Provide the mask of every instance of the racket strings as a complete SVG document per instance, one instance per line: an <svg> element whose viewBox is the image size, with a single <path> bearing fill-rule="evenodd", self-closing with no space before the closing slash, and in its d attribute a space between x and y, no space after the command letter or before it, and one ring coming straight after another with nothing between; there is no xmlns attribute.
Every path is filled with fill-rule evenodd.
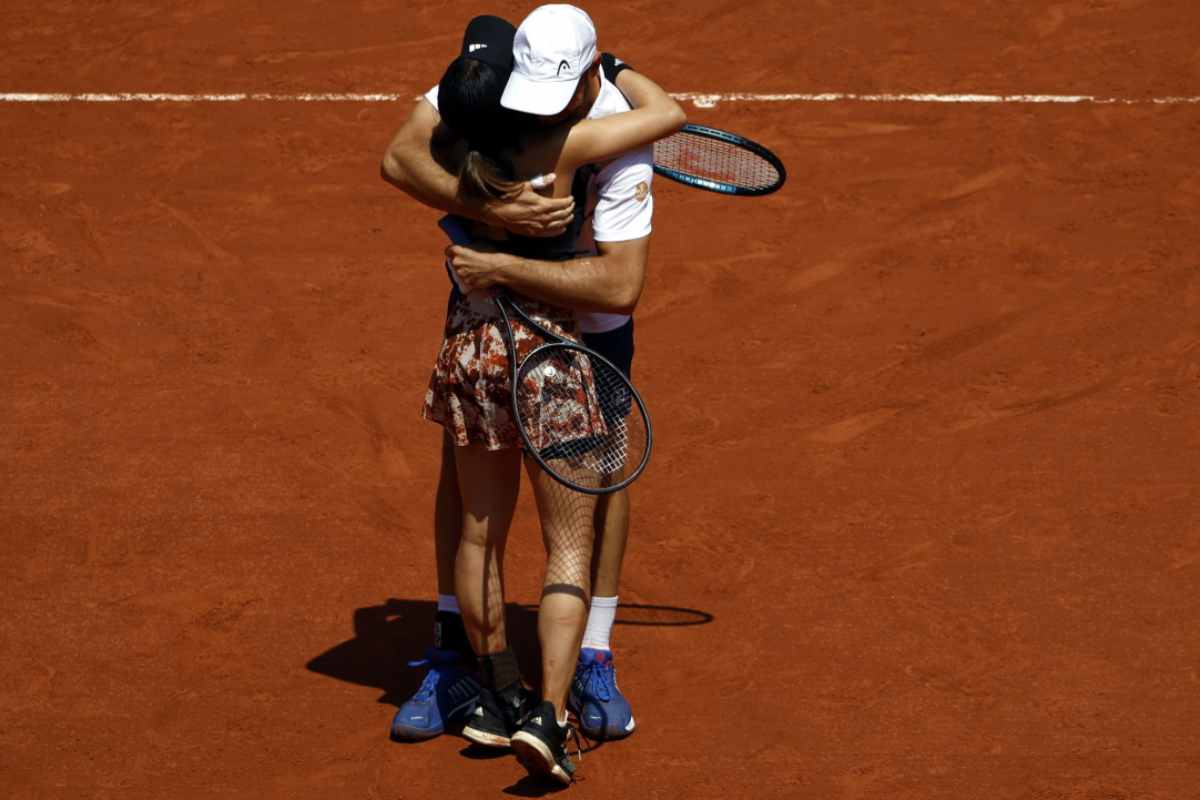
<svg viewBox="0 0 1200 800"><path fill-rule="evenodd" d="M640 465L648 445L648 430L641 406L636 402L629 382L620 371L571 347L547 347L530 356L522 366L518 384L517 406L519 421L537 455L547 469L568 482L587 489L597 489L618 484L628 472Z"/></svg>
<svg viewBox="0 0 1200 800"><path fill-rule="evenodd" d="M718 139L692 134L684 130L656 142L654 146L654 160L656 165L698 177L729 184L749 190L758 190L777 185L781 176L775 165L761 156L735 144Z"/></svg>

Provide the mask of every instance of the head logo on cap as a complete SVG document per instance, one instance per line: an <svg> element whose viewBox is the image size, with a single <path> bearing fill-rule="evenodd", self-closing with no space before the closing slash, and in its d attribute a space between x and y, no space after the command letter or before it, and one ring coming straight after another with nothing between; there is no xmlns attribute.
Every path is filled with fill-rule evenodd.
<svg viewBox="0 0 1200 800"><path fill-rule="evenodd" d="M518 28L513 45L514 66L501 103L506 108L532 114L546 116L556 115L566 108L574 94L580 80L597 59L596 31L591 19L582 9L566 4L542 5L530 13Z"/></svg>

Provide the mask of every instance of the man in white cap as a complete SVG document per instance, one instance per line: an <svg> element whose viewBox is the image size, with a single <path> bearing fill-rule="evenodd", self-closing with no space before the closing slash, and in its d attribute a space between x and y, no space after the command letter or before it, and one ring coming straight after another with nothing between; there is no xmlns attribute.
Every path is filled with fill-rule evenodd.
<svg viewBox="0 0 1200 800"><path fill-rule="evenodd" d="M539 6L518 26L513 47L513 68L501 99L502 107L556 120L561 113L579 109L585 98L577 97L580 88L590 88L586 84L581 87L581 79L595 68L599 60L594 26L589 16L581 9L564 3Z"/></svg>
<svg viewBox="0 0 1200 800"><path fill-rule="evenodd" d="M647 147L591 169L587 226L576 250L585 255L568 262L535 260L455 245L446 251L461 288L466 291L502 285L528 296L576 309L585 342L629 373L633 355L633 309L643 286L653 211L651 149ZM501 101L504 106L540 115L552 124L569 117L600 117L631 110L623 90L635 101L648 80L609 54L598 55L594 25L584 11L564 4L536 8L517 30L513 48L513 69ZM629 523L629 496L624 491L608 497L597 506L597 546L593 567L593 598L570 700L585 733L594 738L620 738L632 732L635 724L630 705L617 686L609 639L618 601L617 590ZM434 91L419 103L414 118L393 141L385 160L385 172L391 181L422 202L443 210L456 211L457 182L432 160L429 147L437 117ZM458 493L451 470L443 470L439 491Z"/></svg>

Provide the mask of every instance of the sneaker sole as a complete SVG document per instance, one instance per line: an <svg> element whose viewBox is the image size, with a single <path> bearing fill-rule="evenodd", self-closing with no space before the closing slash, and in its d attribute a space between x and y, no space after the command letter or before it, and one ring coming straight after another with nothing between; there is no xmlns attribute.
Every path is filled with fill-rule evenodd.
<svg viewBox="0 0 1200 800"><path fill-rule="evenodd" d="M565 785L571 785L573 778L557 764L548 746L538 738L519 730L511 739L512 750L520 763L531 775L547 776L551 777Z"/></svg>
<svg viewBox="0 0 1200 800"><path fill-rule="evenodd" d="M626 730L620 730L616 732L611 732L604 728L595 729L587 727L581 719L579 726L579 730L588 738L594 741L617 741L627 738L633 734L637 727Z"/></svg>
<svg viewBox="0 0 1200 800"><path fill-rule="evenodd" d="M445 729L413 729L393 726L390 732L390 738L394 741L423 741L434 738L443 734Z"/></svg>
<svg viewBox="0 0 1200 800"><path fill-rule="evenodd" d="M487 747L503 749L509 748L511 743L510 738L501 735L479 730L466 726L462 732L464 737L476 744Z"/></svg>

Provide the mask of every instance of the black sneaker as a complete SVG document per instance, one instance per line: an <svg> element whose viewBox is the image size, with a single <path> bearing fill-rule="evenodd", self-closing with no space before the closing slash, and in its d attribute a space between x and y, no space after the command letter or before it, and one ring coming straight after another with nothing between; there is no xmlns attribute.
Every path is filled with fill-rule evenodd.
<svg viewBox="0 0 1200 800"><path fill-rule="evenodd" d="M510 746L510 738L524 723L535 703L535 698L531 692L518 684L516 687L500 691L481 688L478 697L478 705L463 729L463 735L472 742L489 747L505 748Z"/></svg>
<svg viewBox="0 0 1200 800"><path fill-rule="evenodd" d="M570 724L559 726L553 704L544 700L532 712L523 726L511 738L511 746L516 757L531 775L549 776L566 785L572 784L574 778L575 766L567 753L566 742L569 735L578 736Z"/></svg>

